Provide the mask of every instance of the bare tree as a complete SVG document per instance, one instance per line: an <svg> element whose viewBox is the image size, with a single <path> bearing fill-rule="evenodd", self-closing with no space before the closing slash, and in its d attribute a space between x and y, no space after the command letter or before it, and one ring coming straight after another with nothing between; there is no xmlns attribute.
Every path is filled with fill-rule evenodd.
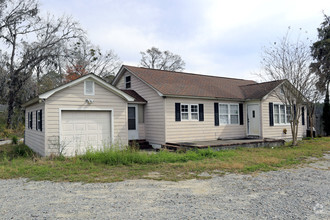
<svg viewBox="0 0 330 220"><path fill-rule="evenodd" d="M290 31L278 42L276 42L271 46L263 51L261 64L263 68L261 75L265 80L286 80L282 87L275 91L275 95L291 110L291 118L290 122L293 145L297 145L298 127L300 116L301 118L302 107L307 105L311 101L315 101L317 96L314 92L316 91L315 86L317 79L314 73L310 71L309 66L311 62L310 50L309 46L298 38L296 41L291 41L289 35ZM308 98L312 98L314 100L308 100Z"/></svg>
<svg viewBox="0 0 330 220"><path fill-rule="evenodd" d="M61 56L60 52L61 48L72 40L79 38L83 34L77 23L72 21L70 17L55 18L50 16L46 19L42 19L39 15L39 6L37 0L8 0L1 3L2 13L2 17L0 17L0 38L7 47L7 50L2 54L2 58L6 60L5 71L9 72L7 81L8 89L8 93L7 97L8 103L8 110L7 125L9 128L12 124L12 117L14 112L14 108L18 105L17 101L19 92L35 71L38 66L42 63L49 63Z"/></svg>
<svg viewBox="0 0 330 220"><path fill-rule="evenodd" d="M66 50L66 68L78 68L84 72L93 73L105 79L109 78L109 76L114 76L119 69L122 63L119 58L117 54L115 54L113 50L103 52L100 48L90 43L86 38L82 40L77 42L72 46Z"/></svg>
<svg viewBox="0 0 330 220"><path fill-rule="evenodd" d="M140 52L142 56L140 63L141 66L144 67L148 68L164 70L175 71L183 71L184 69L185 63L182 59L181 56L174 54L171 52L167 50L165 51L161 51L157 48L155 47L151 47L153 48L149 49L145 52Z"/></svg>

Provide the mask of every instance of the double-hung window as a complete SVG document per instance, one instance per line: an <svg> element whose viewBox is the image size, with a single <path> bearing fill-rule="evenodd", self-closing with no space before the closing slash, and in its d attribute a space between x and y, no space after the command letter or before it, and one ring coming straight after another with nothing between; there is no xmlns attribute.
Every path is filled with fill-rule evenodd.
<svg viewBox="0 0 330 220"><path fill-rule="evenodd" d="M181 104L181 119L184 120L189 120L189 105L187 104Z"/></svg>
<svg viewBox="0 0 330 220"><path fill-rule="evenodd" d="M184 120L199 120L199 113L198 104L181 104L181 119Z"/></svg>
<svg viewBox="0 0 330 220"><path fill-rule="evenodd" d="M239 105L237 104L226 104L220 103L219 106L219 113L220 125L231 124L238 124L239 122Z"/></svg>
<svg viewBox="0 0 330 220"><path fill-rule="evenodd" d="M31 129L32 129L32 124L33 126L32 122L33 114L32 112L28 112L28 128Z"/></svg>
<svg viewBox="0 0 330 220"><path fill-rule="evenodd" d="M198 106L197 104L191 104L190 106L190 110L191 120L197 120L199 119Z"/></svg>
<svg viewBox="0 0 330 220"><path fill-rule="evenodd" d="M283 104L274 104L274 113L273 111L274 119L274 124L286 124L290 123L291 117L291 110L290 106L287 106Z"/></svg>
<svg viewBox="0 0 330 220"><path fill-rule="evenodd" d="M36 110L36 130L42 131L42 110L38 110L37 112Z"/></svg>
<svg viewBox="0 0 330 220"><path fill-rule="evenodd" d="M286 122L289 123L290 123L291 119L292 121L291 114L291 107L290 106L286 106Z"/></svg>

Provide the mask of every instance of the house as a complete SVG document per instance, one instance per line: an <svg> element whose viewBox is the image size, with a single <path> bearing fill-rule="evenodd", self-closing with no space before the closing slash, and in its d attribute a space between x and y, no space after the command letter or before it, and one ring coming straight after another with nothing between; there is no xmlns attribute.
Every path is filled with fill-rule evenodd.
<svg viewBox="0 0 330 220"><path fill-rule="evenodd" d="M136 140L145 139L156 149L169 142L186 142L190 141L241 138L249 136L256 136L262 138L273 138L290 139L290 110L276 97L275 92L286 82L285 80L260 83L256 83L255 81L159 70L123 65L119 71L111 86L95 75L90 74L38 96L24 105L26 109L26 120L25 143L35 151L44 156L63 151L67 156L85 152L90 147L101 148L110 144L121 145L127 145L129 140ZM305 120L306 112L302 109L303 114L299 126L298 137L302 137L306 128ZM282 131L286 129L288 133Z"/></svg>

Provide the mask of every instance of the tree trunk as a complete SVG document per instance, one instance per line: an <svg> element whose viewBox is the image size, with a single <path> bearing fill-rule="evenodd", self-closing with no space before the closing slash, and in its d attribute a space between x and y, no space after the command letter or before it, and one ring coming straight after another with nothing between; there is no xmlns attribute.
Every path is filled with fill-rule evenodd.
<svg viewBox="0 0 330 220"><path fill-rule="evenodd" d="M8 106L7 123L7 128L12 128L12 119L14 112L15 96L15 95L11 89L8 96Z"/></svg>
<svg viewBox="0 0 330 220"><path fill-rule="evenodd" d="M292 145L295 146L297 145L297 141L296 128L297 130L296 122L294 119L292 123L291 122L291 127L292 141Z"/></svg>

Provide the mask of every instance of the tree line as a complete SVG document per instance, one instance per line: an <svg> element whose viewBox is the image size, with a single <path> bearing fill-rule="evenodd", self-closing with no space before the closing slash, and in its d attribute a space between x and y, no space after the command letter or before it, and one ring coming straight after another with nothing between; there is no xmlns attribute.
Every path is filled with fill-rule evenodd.
<svg viewBox="0 0 330 220"><path fill-rule="evenodd" d="M14 127L17 123L12 116L17 113L23 119L21 105L28 100L46 91L68 82L88 73L93 73L100 76L107 82L111 82L122 63L118 55L112 50L105 51L91 42L86 33L74 19L67 16L57 17L50 15L46 17L41 16L39 2L35 0L0 0L0 103L8 104L7 127ZM290 31L281 39L268 47L264 48L261 61L262 67L261 77L268 80L279 80L286 79L294 87L284 86L278 96L286 106L292 106L291 112L295 112L290 123L295 145L298 128L298 120L302 113L300 107L307 105L310 124L313 128L313 115L315 104L325 97L323 115L324 126L326 134L330 135L329 91L330 75L330 24L329 17L324 13L324 20L318 29L318 40L310 45L309 43L300 39L294 40L290 39ZM154 46L141 53L140 67L174 71L184 71L185 63L180 56L167 50L162 51Z"/></svg>
<svg viewBox="0 0 330 220"><path fill-rule="evenodd" d="M105 51L90 42L86 33L74 19L68 16L57 17L50 15L44 18L41 14L38 0L0 0L0 103L8 105L7 126L10 128L18 124L19 118L23 119L21 105L30 99L46 91L68 82L88 73L93 73L101 77L107 82L111 82L122 63L118 55L112 50ZM173 70L183 70L184 64L180 56L167 51L161 51L157 48L153 47L145 52L141 52L141 65L146 67ZM13 117L16 112L18 120L14 121Z"/></svg>

